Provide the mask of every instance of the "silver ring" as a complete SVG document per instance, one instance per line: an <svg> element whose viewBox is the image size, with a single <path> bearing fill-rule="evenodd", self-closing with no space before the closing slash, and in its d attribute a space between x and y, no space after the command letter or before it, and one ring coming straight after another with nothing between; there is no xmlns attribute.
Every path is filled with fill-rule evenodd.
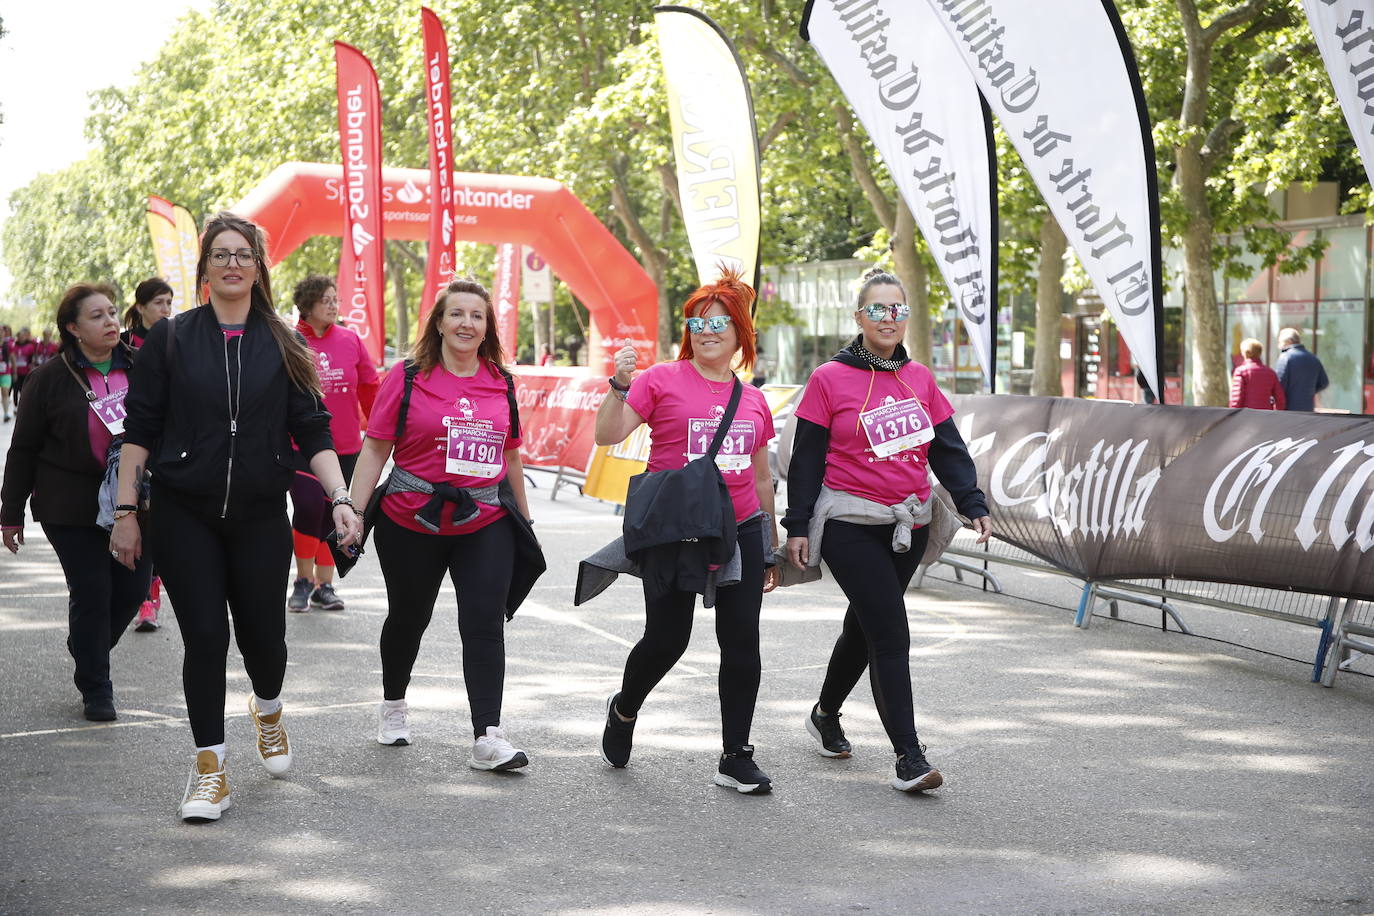
<svg viewBox="0 0 1374 916"><path fill-rule="evenodd" d="M119 554L117 550L112 549L110 552L111 556L117 559Z"/></svg>

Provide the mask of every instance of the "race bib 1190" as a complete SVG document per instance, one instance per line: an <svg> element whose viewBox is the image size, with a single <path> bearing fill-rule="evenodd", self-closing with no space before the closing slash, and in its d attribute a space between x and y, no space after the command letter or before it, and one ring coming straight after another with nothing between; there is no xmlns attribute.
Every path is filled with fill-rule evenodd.
<svg viewBox="0 0 1374 916"><path fill-rule="evenodd" d="M471 424L449 418L445 469L449 475L492 479L498 477L502 470L505 432Z"/></svg>

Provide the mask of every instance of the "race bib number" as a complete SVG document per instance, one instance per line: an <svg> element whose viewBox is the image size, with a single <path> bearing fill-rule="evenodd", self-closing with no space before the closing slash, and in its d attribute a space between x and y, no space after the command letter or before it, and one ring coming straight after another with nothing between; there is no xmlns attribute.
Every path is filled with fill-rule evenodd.
<svg viewBox="0 0 1374 916"><path fill-rule="evenodd" d="M123 435L126 415L124 400L128 389L122 389L91 402L91 408L113 436Z"/></svg>
<svg viewBox="0 0 1374 916"><path fill-rule="evenodd" d="M500 475L503 465L503 454L506 437L505 432L492 429L449 418L445 470L449 475L493 479Z"/></svg>
<svg viewBox="0 0 1374 916"><path fill-rule="evenodd" d="M742 471L750 468L753 454L756 450L756 434L753 420L733 420L728 433L724 438L715 459L718 467L723 471ZM703 457L707 454L720 424L720 419L693 418L688 421L687 452L688 461Z"/></svg>
<svg viewBox="0 0 1374 916"><path fill-rule="evenodd" d="M859 415L871 448L875 456L883 458L918 447L934 438L934 432L928 414L916 399L910 398L884 405Z"/></svg>

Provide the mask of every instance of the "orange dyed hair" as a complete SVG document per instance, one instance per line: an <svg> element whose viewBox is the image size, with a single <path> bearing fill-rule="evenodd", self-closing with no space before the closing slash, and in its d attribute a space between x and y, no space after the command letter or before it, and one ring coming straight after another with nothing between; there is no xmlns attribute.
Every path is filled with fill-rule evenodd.
<svg viewBox="0 0 1374 916"><path fill-rule="evenodd" d="M713 283L700 286L690 295L683 308L684 319L703 315L713 304L718 303L724 307L737 336L737 351L740 355L738 367L752 370L756 357L755 334L751 316L751 308L756 296L755 290L742 280L738 271L732 268L723 268L719 279ZM692 336L684 327L678 360L693 358Z"/></svg>

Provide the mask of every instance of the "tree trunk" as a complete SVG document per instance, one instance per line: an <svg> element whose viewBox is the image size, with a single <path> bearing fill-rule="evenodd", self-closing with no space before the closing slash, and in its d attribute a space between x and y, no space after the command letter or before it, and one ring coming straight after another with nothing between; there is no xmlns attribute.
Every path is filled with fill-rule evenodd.
<svg viewBox="0 0 1374 916"><path fill-rule="evenodd" d="M543 346L546 341L546 323L544 319L544 305L537 302L530 302L531 322L533 337L533 346L534 362L537 366L543 351Z"/></svg>
<svg viewBox="0 0 1374 916"><path fill-rule="evenodd" d="M1067 247L1066 237L1052 214L1047 213L1042 222L1040 233L1041 248L1038 269L1036 309L1036 333L1031 394L1043 396L1062 396L1062 369L1059 348L1062 311L1064 257Z"/></svg>
<svg viewBox="0 0 1374 916"><path fill-rule="evenodd" d="M911 312L906 331L905 345L909 355L913 360L927 366L931 364L932 342L927 269L916 247L916 230L914 217L905 202L899 198L891 240L896 275L906 290Z"/></svg>
<svg viewBox="0 0 1374 916"><path fill-rule="evenodd" d="M1226 407L1229 399L1229 379L1227 371L1227 348L1215 294L1212 259L1213 222L1205 188L1205 173L1197 150L1186 145L1176 149L1177 178L1182 200L1189 215L1183 235L1184 278L1187 319L1192 331L1192 343L1190 356L1192 401L1195 406Z"/></svg>

